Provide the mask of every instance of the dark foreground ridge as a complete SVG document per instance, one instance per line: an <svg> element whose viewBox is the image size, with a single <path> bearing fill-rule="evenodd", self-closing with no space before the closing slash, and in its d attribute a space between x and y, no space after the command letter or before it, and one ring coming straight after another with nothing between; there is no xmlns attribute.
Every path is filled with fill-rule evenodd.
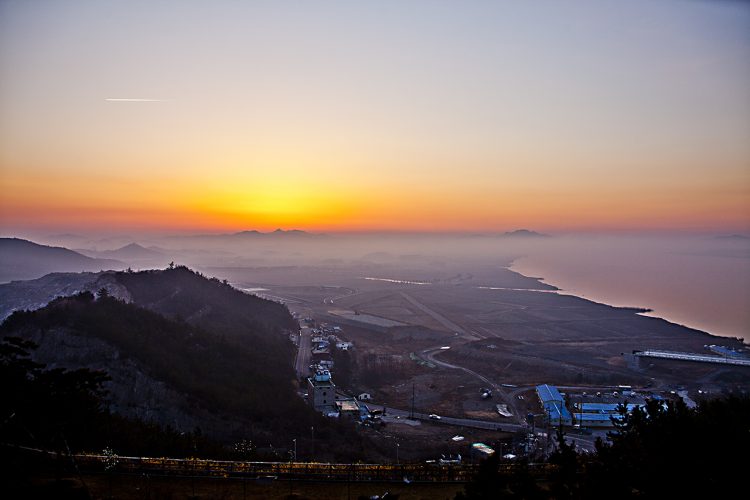
<svg viewBox="0 0 750 500"><path fill-rule="evenodd" d="M164 270L107 275L107 286L94 295L90 291L56 299L40 310L15 312L0 327L4 365L2 413L2 441L46 449L95 450L110 446L122 454L138 454L231 457L238 442L245 456L285 458L291 435L315 425L318 457L352 456L361 452L363 446L352 426L335 423L314 412L297 394L292 362L294 350L288 339L289 327L297 326L285 306L243 293L216 279L208 279L183 267ZM311 444L300 438L299 449L306 452ZM72 404L78 398L90 402L89 406Z"/></svg>
<svg viewBox="0 0 750 500"><path fill-rule="evenodd" d="M77 478L82 484L79 498L97 497L88 490L84 477L101 489L103 479L108 478L111 497L114 477L121 493L134 485L148 486L159 481L175 492L189 484L195 489L195 480L213 480L209 498L236 489L236 481L257 483L279 483L305 491L315 483L390 483L409 486L404 490L419 498L420 489L432 484L464 484L462 491L456 491L455 500L508 498L523 499L675 498L713 495L719 498L732 498L740 485L745 462L738 458L736 451L749 445L750 399L731 397L703 402L696 410L689 409L682 402L668 403L651 400L643 410L638 409L629 414L622 408L623 417L610 435L609 444L599 441L594 455L579 454L566 441L562 431L557 432L557 449L546 462L530 464L522 460L507 461L496 453L477 464L375 463L333 463L282 461L267 462L118 456L109 450L104 453L57 453L25 447L2 445L3 470L17 473L5 486L7 492L29 494L35 492L34 476L55 471L57 483L46 482L46 487L64 488L63 477Z"/></svg>

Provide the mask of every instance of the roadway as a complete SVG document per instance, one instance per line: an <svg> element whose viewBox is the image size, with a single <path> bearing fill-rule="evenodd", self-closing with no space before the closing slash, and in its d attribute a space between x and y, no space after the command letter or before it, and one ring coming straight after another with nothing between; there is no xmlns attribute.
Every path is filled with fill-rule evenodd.
<svg viewBox="0 0 750 500"><path fill-rule="evenodd" d="M529 433L533 430L526 424L506 423L491 421L440 416L440 419L431 419L428 413L414 412L412 420L421 421L426 421L436 425L445 425L513 433L518 431ZM606 429L588 435L584 435L567 432L565 437L568 442L576 445L577 449L590 452L594 450L596 437L606 437ZM368 401L367 406L372 410L385 410L386 422L393 424L403 420L405 424L410 420L411 411L376 404ZM554 429L551 429L549 434L538 429L534 433L541 439L548 438L551 447L555 438Z"/></svg>
<svg viewBox="0 0 750 500"><path fill-rule="evenodd" d="M308 376L310 371L309 366L311 363L311 356L312 358L311 349L312 345L311 340L311 329L308 327L302 327L300 330L297 354L295 362L295 368L298 379L304 377Z"/></svg>
<svg viewBox="0 0 750 500"><path fill-rule="evenodd" d="M468 368L458 365L448 363L435 359L435 356L441 352L445 352L444 346L434 346L418 352L417 356L436 365L444 368L460 370L480 380L489 388L493 390L493 395L507 405L517 422L522 422L525 415L520 415L514 394L520 391L515 391L511 394L501 385L494 382L488 378Z"/></svg>
<svg viewBox="0 0 750 500"><path fill-rule="evenodd" d="M414 420L431 422L435 424L506 432L531 431L529 427L523 420L525 415L520 415L515 396L527 388L516 388L509 390L478 373L468 368L435 359L436 354L446 351L444 344L422 350L416 354L421 358L443 368L460 370L481 381L488 387L492 389L495 396L506 404L513 414L517 423L508 423L443 416L438 420L429 418L429 414L417 412L413 414ZM457 334L451 345L456 346L483 337L475 333L469 333L463 328L409 295L401 292L405 299ZM311 333L309 328L303 327L300 334L299 347L295 364L298 377L308 376L311 357ZM576 434L567 434L565 439L576 444L579 449L594 450L595 437ZM372 409L384 408L387 416L397 420L410 418L410 411L368 403L368 407ZM331 304L341 298L356 295L359 291L346 287L334 287L345 291L345 293L323 298L323 304ZM537 432L538 437L548 438L544 432Z"/></svg>

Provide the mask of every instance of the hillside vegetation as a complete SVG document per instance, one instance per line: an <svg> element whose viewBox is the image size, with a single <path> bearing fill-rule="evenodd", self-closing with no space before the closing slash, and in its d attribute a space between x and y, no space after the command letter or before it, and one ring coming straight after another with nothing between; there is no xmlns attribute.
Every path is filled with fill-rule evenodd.
<svg viewBox="0 0 750 500"><path fill-rule="evenodd" d="M109 391L102 407L142 421L142 425L158 424L164 431L207 436L228 445L244 440L250 443L244 456L253 456L257 449L265 448L267 454L290 445L292 437L298 436L299 453L305 453L312 424L316 430L318 456L352 456L363 447L351 426L330 421L315 413L296 393L295 376L292 367L293 347L288 340L288 328L296 326L285 306L244 294L217 280L209 280L185 268L139 273L116 273L116 279L127 288L134 302L127 303L112 296L103 288L96 298L90 291L56 299L40 310L15 312L0 327L0 337L22 339L40 344L32 360L46 364L51 368L94 370L109 380L96 379L103 390ZM29 414L18 418L18 422L39 421ZM179 426L188 417L197 423L194 427ZM19 411L9 406L3 418ZM135 443L130 443L129 448L142 449ZM79 445L90 446L85 439Z"/></svg>
<svg viewBox="0 0 750 500"><path fill-rule="evenodd" d="M284 305L246 294L217 279L207 279L182 265L164 270L154 270L135 273L121 272L114 274L115 280L126 288L132 303L177 321L183 321L217 337L225 339L235 345L244 346L250 354L248 359L254 366L254 370L259 372L268 371L291 380L295 377L292 368L293 347L285 333L296 331L298 326Z"/></svg>

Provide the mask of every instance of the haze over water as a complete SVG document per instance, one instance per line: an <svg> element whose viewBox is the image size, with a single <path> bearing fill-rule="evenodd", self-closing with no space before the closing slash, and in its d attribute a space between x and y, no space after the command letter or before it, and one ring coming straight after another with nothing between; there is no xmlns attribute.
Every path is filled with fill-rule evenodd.
<svg viewBox="0 0 750 500"><path fill-rule="evenodd" d="M582 238L562 238L554 243L536 246L525 256L514 261L511 269L527 276L542 277L546 283L562 288L562 292L613 305L648 308L654 311L648 314L716 335L750 339L750 241L706 238L644 238L622 237L586 237Z"/></svg>

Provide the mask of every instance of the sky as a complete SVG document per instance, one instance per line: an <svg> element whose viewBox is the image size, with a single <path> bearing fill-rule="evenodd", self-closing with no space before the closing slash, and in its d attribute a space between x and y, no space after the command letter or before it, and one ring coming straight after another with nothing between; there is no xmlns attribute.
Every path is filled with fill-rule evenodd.
<svg viewBox="0 0 750 500"><path fill-rule="evenodd" d="M750 3L735 1L416 1L309 2L297 1L0 1L0 228L1 232L125 229L178 232L289 228L321 231L502 231L523 227L544 231L687 232L748 233L750 223Z"/></svg>

